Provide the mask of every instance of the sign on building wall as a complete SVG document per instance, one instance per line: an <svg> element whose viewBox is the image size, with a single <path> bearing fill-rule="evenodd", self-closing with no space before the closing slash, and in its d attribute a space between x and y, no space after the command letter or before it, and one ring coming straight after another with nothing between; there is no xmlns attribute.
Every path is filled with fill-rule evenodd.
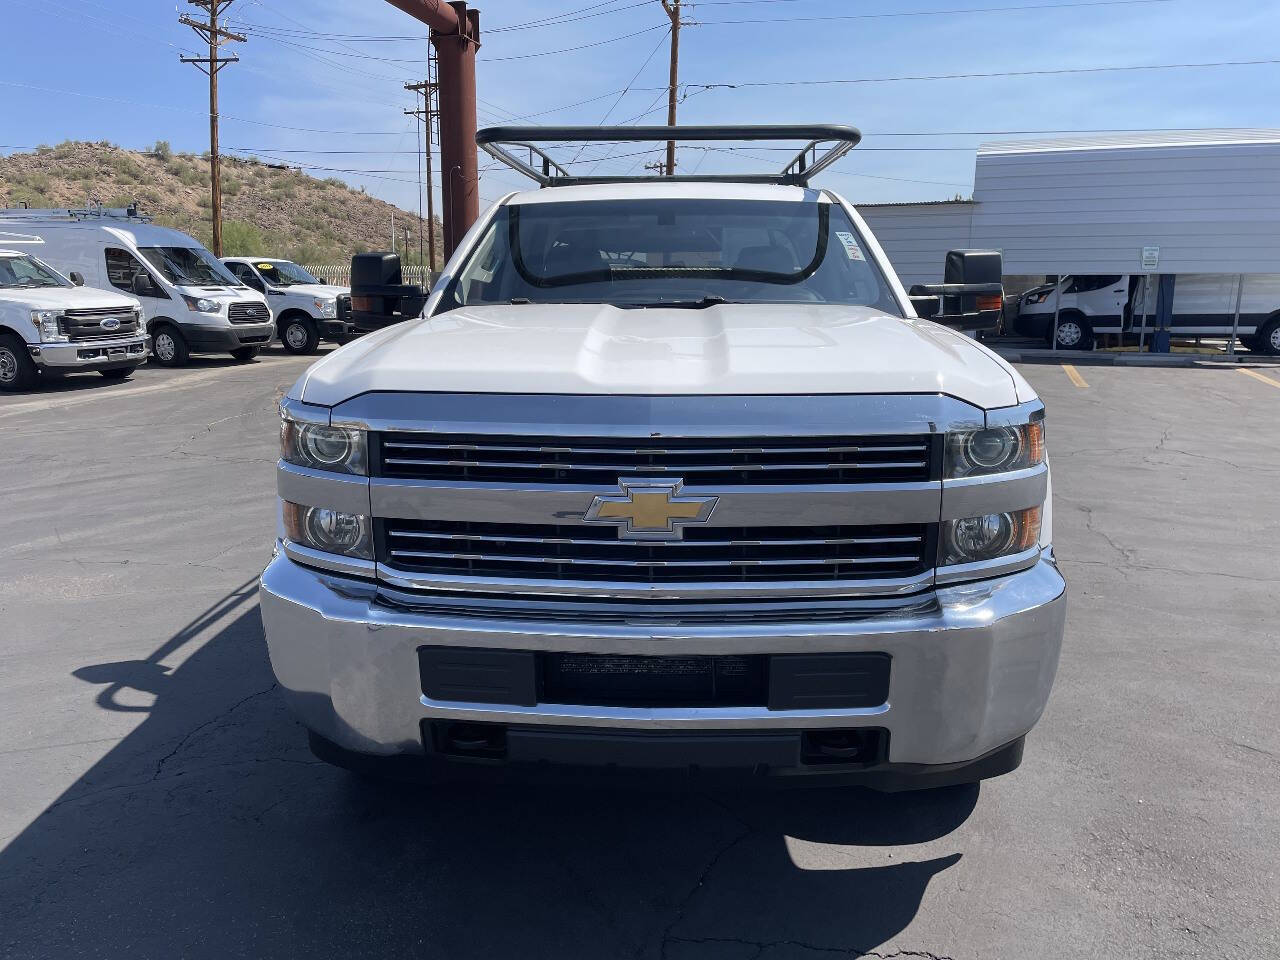
<svg viewBox="0 0 1280 960"><path fill-rule="evenodd" d="M1143 272L1154 272L1158 269L1160 249L1159 245L1151 245L1142 247L1141 260L1141 268Z"/></svg>

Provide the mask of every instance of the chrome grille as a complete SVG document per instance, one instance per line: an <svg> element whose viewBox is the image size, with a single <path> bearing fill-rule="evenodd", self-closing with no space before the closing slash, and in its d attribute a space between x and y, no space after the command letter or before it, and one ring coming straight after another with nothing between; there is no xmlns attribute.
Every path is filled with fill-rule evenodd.
<svg viewBox="0 0 1280 960"><path fill-rule="evenodd" d="M131 309L127 307L115 308L76 308L65 310L59 317L59 329L72 341L107 339L117 339L135 337L139 331L139 321ZM102 321L113 318L119 321L119 326L109 330L102 327Z"/></svg>
<svg viewBox="0 0 1280 960"><path fill-rule="evenodd" d="M390 432L376 436L376 475L391 478L430 480L528 483L615 484L620 476L661 477L664 473L684 479L687 486L716 485L823 483L846 484L930 480L934 449L931 436L922 434L861 437L758 437L645 439L537 437Z"/></svg>
<svg viewBox="0 0 1280 960"><path fill-rule="evenodd" d="M271 319L270 311L266 304L253 301L241 301L230 304L228 310L228 318L230 323L235 324L264 323Z"/></svg>
<svg viewBox="0 0 1280 960"><path fill-rule="evenodd" d="M620 540L615 530L576 525L517 524L395 519L375 522L378 561L398 571L436 575L558 580L596 580L648 584L682 582L839 581L908 576L924 571L933 546L931 524L906 524L873 526L686 528L683 540L661 542Z"/></svg>

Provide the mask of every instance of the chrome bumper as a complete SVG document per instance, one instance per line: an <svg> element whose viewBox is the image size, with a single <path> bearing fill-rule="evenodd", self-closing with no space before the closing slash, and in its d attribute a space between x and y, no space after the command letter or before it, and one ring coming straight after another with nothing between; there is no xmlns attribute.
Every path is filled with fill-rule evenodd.
<svg viewBox="0 0 1280 960"><path fill-rule="evenodd" d="M945 764L969 761L1021 737L1035 724L1045 707L1057 666L1065 615L1065 584L1049 555L1022 572L973 584L937 588L927 604L845 621L757 623L751 621L660 625L483 618L467 615L415 613L379 602L378 586L363 580L312 570L279 553L262 574L261 608L272 665L290 708L317 734L348 750L377 755L423 754L420 726L422 719L481 720L517 724L649 730L750 730L874 726L889 730L891 763ZM417 652L422 645L673 656L752 653L883 652L892 656L888 702L861 709L772 711L762 707L675 708L593 707L553 704L522 706L431 701L422 694Z"/></svg>
<svg viewBox="0 0 1280 960"><path fill-rule="evenodd" d="M65 343L34 344L30 347L33 359L39 366L62 369L95 368L107 365L145 362L148 349L148 338L145 334L135 337L125 338L83 340ZM123 356L116 354L123 350Z"/></svg>

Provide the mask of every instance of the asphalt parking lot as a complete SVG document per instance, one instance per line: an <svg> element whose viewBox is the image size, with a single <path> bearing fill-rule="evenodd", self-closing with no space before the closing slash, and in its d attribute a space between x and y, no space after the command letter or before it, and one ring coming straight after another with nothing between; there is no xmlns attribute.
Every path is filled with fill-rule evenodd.
<svg viewBox="0 0 1280 960"><path fill-rule="evenodd" d="M258 615L255 579L269 557L274 529L275 402L307 362L270 351L250 366L208 359L183 372L144 368L125 384L78 376L44 393L0 397L0 911L0 955L11 958L133 957L742 958L1274 957L1280 954L1280 631L1275 614L1279 569L1280 371L1023 366L1048 406L1056 549L1073 590L1055 694L1017 773L976 787L898 796L831 788L758 793L525 787L373 785L314 761L275 692Z"/></svg>

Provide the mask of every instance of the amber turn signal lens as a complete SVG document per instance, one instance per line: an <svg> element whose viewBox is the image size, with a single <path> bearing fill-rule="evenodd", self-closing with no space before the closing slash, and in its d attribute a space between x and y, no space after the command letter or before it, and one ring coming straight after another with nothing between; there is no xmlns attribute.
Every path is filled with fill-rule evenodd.
<svg viewBox="0 0 1280 960"><path fill-rule="evenodd" d="M988 294L984 295L979 295L975 298L976 306L979 311L995 311L1002 310L1003 306L1003 297L999 294Z"/></svg>

